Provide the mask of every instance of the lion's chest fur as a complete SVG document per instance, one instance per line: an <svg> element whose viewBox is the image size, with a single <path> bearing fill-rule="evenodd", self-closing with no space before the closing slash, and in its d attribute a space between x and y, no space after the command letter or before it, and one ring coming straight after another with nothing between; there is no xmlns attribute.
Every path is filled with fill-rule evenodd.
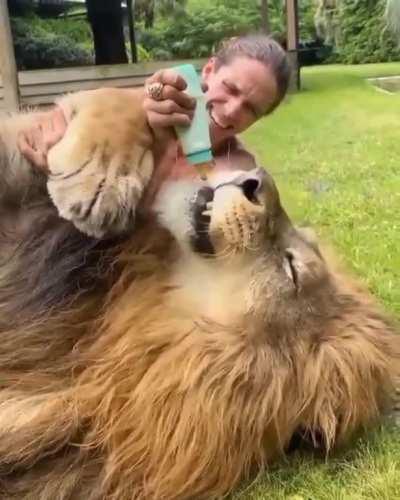
<svg viewBox="0 0 400 500"><path fill-rule="evenodd" d="M182 256L172 269L170 278L170 282L173 288L168 298L168 303L182 313L193 318L202 318L226 325L233 325L239 321L249 309L248 297L250 293L253 271L253 266L242 260L233 260L229 262L214 261L191 254Z"/></svg>

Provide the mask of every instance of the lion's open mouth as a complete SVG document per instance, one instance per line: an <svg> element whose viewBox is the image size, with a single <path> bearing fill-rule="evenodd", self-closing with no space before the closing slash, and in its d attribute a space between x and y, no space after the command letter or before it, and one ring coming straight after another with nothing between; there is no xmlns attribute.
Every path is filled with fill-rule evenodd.
<svg viewBox="0 0 400 500"><path fill-rule="evenodd" d="M215 223L227 238L227 242L234 243L226 232L236 226L239 232L235 244L241 246L243 242L239 241L242 235L244 240L249 230L254 235L255 228L253 212L253 208L258 211L262 209L258 196L261 182L255 178L238 178L232 181L220 183L213 187L203 186L196 194L191 205L193 232L191 239L193 250L204 255L215 255L215 249L210 234L210 229L215 230Z"/></svg>
<svg viewBox="0 0 400 500"><path fill-rule="evenodd" d="M191 241L194 251L207 255L214 255L214 249L209 236L210 215L206 214L207 208L207 204L213 201L214 197L214 189L205 185L198 191L192 204L193 227L194 231Z"/></svg>

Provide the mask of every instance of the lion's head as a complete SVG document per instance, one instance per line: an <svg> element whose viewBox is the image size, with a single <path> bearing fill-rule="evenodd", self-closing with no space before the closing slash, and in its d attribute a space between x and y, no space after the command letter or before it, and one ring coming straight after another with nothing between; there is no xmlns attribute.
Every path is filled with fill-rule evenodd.
<svg viewBox="0 0 400 500"><path fill-rule="evenodd" d="M306 336L325 327L324 320L328 318L338 306L338 292L334 278L319 250L315 237L310 230L295 228L281 205L278 191L272 178L263 168L246 169L242 161L242 169L236 169L234 158L229 161L221 159L206 183L193 179L175 181L165 185L155 204L155 210L162 225L173 234L180 247L180 256L174 266L179 286L180 300L187 305L191 304L193 314L203 315L214 321L236 322L240 317L249 325L273 327L272 337L278 337L287 333L291 336L302 327Z"/></svg>

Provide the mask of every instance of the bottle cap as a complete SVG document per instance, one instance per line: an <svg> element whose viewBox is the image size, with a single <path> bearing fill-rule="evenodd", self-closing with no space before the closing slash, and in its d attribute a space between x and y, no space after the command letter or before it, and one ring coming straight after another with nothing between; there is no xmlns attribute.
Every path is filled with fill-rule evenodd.
<svg viewBox="0 0 400 500"><path fill-rule="evenodd" d="M200 151L189 154L186 155L188 162L194 165L201 163L204 163L209 162L213 160L213 157L210 149Z"/></svg>

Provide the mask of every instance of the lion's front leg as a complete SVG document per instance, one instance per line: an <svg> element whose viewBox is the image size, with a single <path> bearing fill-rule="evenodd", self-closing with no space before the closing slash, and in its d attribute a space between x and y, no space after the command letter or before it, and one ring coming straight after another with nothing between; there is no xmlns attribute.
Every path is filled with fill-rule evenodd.
<svg viewBox="0 0 400 500"><path fill-rule="evenodd" d="M50 196L62 217L73 222L78 229L87 234L98 238L121 233L133 227L136 209L153 171L152 138L141 103L142 95L141 91L110 89L101 89L94 91L80 93L65 97L59 104L71 118L65 137L50 151L48 158L50 172L47 185Z"/></svg>

